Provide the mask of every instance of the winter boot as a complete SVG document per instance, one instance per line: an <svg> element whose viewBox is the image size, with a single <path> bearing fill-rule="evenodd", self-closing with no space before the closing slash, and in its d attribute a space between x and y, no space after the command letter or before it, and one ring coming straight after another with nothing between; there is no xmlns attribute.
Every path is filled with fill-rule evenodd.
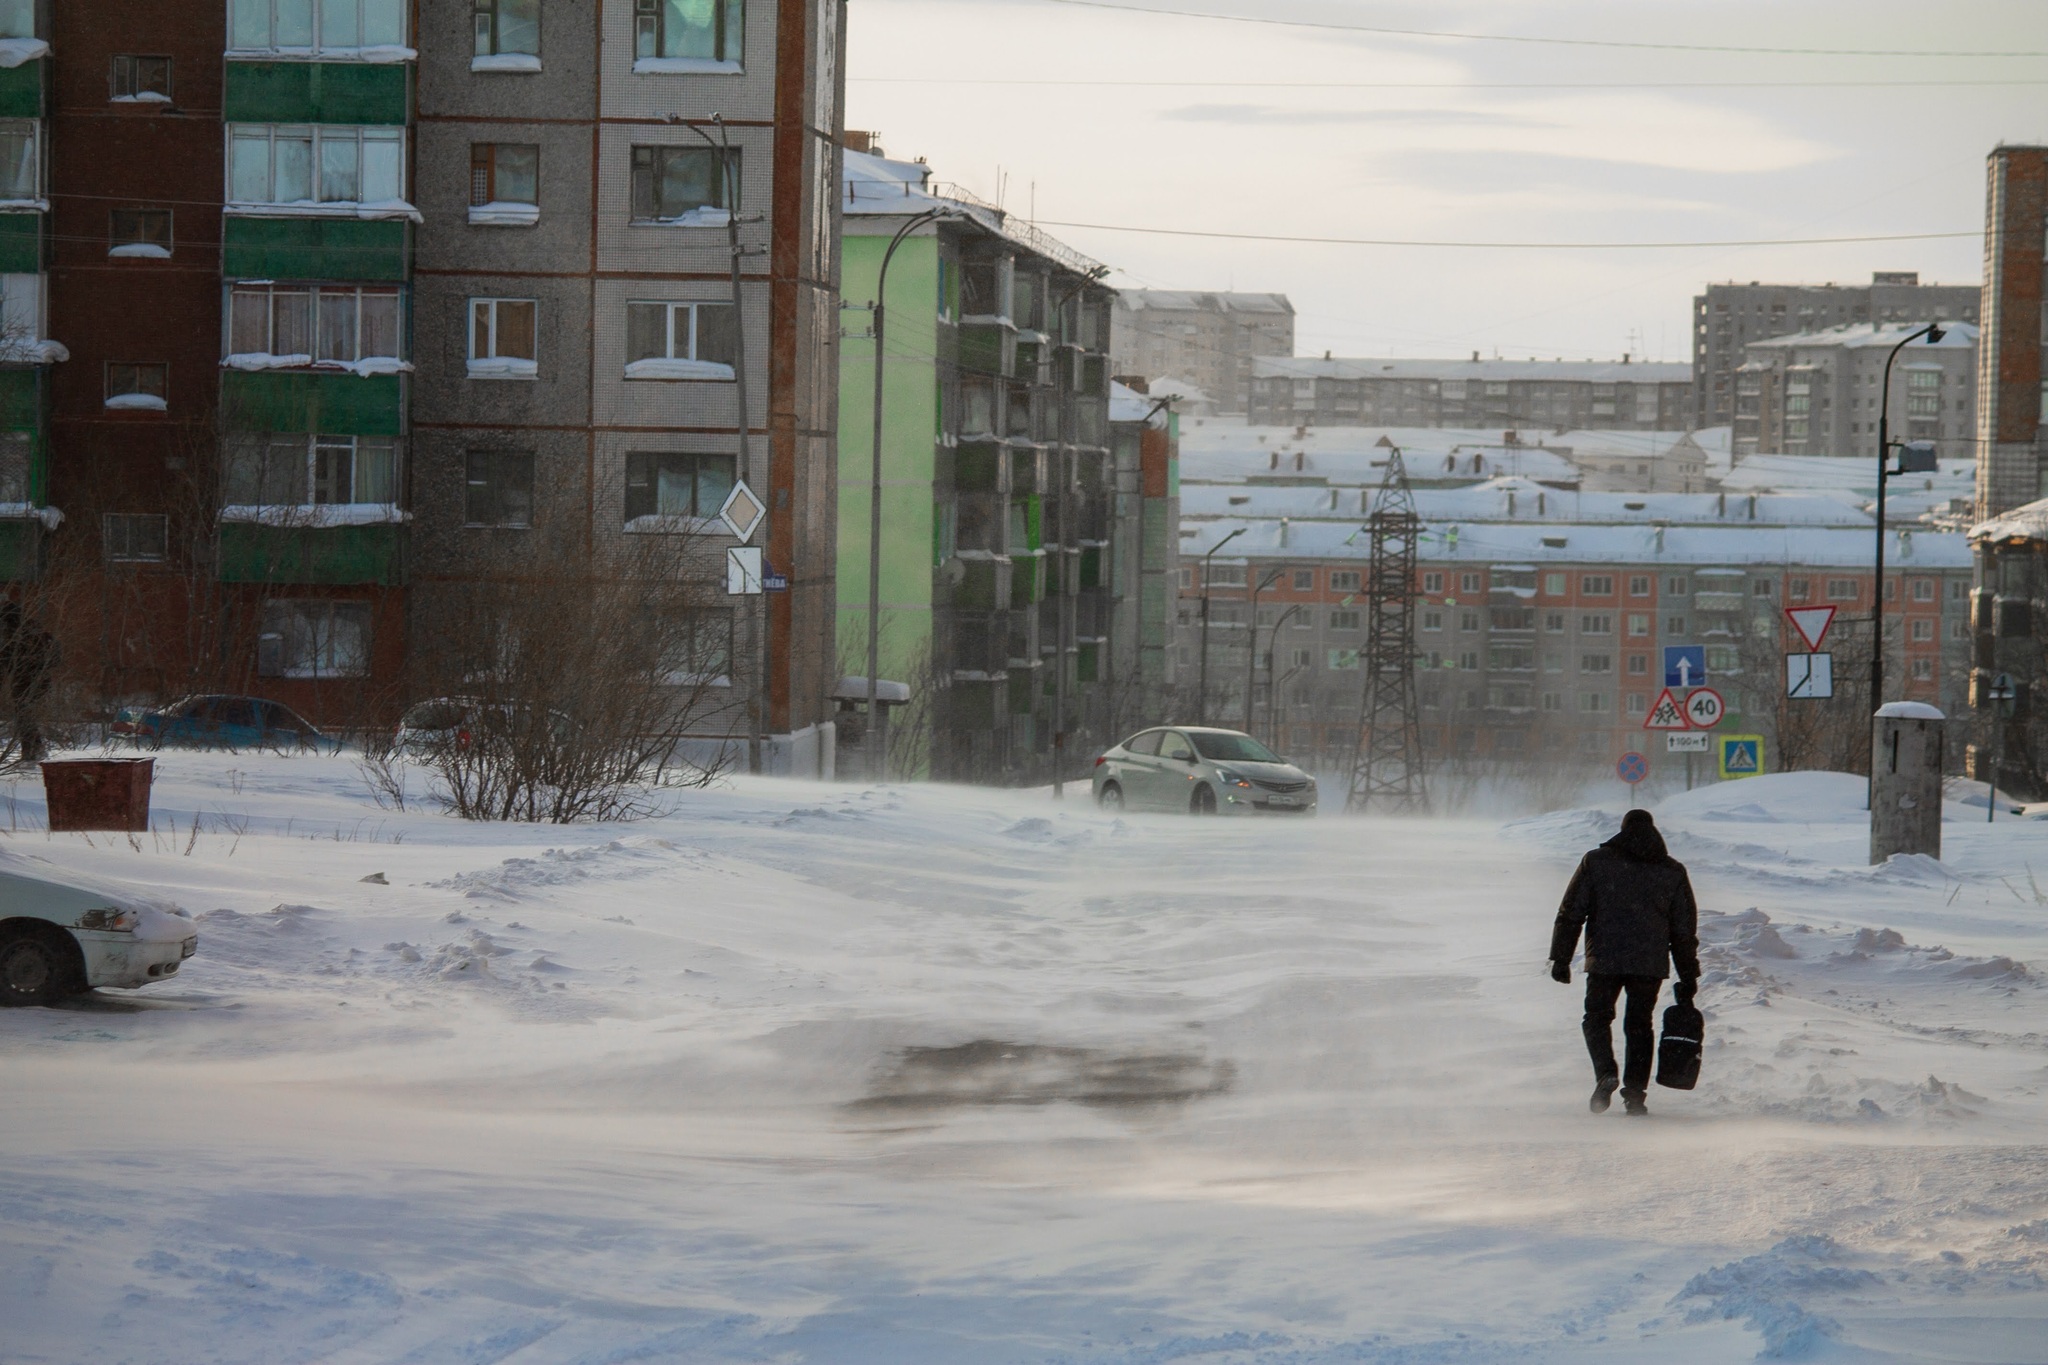
<svg viewBox="0 0 2048 1365"><path fill-rule="evenodd" d="M1609 1109L1612 1097L1619 1084L1619 1077L1611 1074L1599 1077L1589 1103L1589 1110L1595 1114L1605 1113Z"/></svg>
<svg viewBox="0 0 2048 1365"><path fill-rule="evenodd" d="M1625 1104L1625 1112L1628 1117L1649 1117L1649 1110L1647 1109L1645 1092L1624 1090L1622 1093Z"/></svg>

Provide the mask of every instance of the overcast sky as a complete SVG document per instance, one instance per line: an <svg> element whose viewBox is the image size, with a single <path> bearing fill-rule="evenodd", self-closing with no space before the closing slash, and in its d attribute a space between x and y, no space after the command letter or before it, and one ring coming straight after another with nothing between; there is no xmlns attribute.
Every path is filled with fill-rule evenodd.
<svg viewBox="0 0 2048 1365"><path fill-rule="evenodd" d="M1984 155L1999 142L2048 142L2048 58L1761 55L1399 37L1122 12L1042 0L851 0L848 127L878 129L891 156L928 159L938 176L994 198L1041 221L1326 237L1543 242L1690 241L1935 232L1975 233L1950 240L1649 251L1463 250L1222 241L1062 227L1047 230L1116 268L1119 286L1285 291L1296 306L1301 354L1550 356L1687 360L1690 298L1706 280L1860 281L1874 270L1917 269L1926 282L1975 283L1980 277ZM1342 24L1626 42L1909 51L2048 51L2048 0L1128 0L1135 5ZM1702 86L1727 82L1807 83L1788 88Z"/></svg>

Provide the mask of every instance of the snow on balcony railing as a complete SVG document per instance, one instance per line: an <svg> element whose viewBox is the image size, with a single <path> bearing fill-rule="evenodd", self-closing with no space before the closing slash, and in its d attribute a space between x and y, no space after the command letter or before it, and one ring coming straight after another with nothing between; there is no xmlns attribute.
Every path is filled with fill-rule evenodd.
<svg viewBox="0 0 2048 1365"><path fill-rule="evenodd" d="M234 353L223 358L221 367L244 372L258 372L276 370L310 369L351 373L360 377L409 373L415 369L411 363L394 357L366 357L353 361L317 360L306 354Z"/></svg>
<svg viewBox="0 0 2048 1365"><path fill-rule="evenodd" d="M485 204L469 206L467 222L472 225L533 227L539 220L538 204L506 201L493 201Z"/></svg>
<svg viewBox="0 0 2048 1365"><path fill-rule="evenodd" d="M273 527L319 529L336 527L411 523L412 514L390 503L334 503L298 505L255 505L233 504L221 507L219 516L223 523L258 524Z"/></svg>
<svg viewBox="0 0 2048 1365"><path fill-rule="evenodd" d="M283 218L327 217L372 220L405 219L418 223L425 221L419 211L407 201L394 199L362 202L326 202L307 200L283 202L230 201L222 209L230 216Z"/></svg>
<svg viewBox="0 0 2048 1365"><path fill-rule="evenodd" d="M47 55L50 50L49 44L40 38L0 38L0 69L14 69L30 61L37 60Z"/></svg>
<svg viewBox="0 0 2048 1365"><path fill-rule="evenodd" d="M232 61L296 61L347 62L386 65L417 61L418 53L413 47L393 44L380 44L354 47L229 49L225 54L226 59Z"/></svg>

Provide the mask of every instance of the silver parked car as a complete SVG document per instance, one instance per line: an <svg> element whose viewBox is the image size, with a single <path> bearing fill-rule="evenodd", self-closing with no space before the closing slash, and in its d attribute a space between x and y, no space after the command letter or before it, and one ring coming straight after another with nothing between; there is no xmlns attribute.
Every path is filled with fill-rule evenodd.
<svg viewBox="0 0 2048 1365"><path fill-rule="evenodd" d="M1211 728L1179 726L1146 730L1111 748L1096 761L1093 779L1095 799L1105 809L1157 810L1206 814L1314 814L1318 792L1313 778L1243 732Z"/></svg>
<svg viewBox="0 0 2048 1365"><path fill-rule="evenodd" d="M97 987L135 988L171 977L197 949L197 928L191 919L78 882L62 882L20 871L21 860L9 857L0 869L0 1006L41 1005Z"/></svg>

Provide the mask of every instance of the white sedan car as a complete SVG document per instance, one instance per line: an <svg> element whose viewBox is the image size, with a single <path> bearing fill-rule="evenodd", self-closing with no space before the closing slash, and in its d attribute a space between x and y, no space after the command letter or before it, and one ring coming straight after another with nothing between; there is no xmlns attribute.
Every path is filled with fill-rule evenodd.
<svg viewBox="0 0 2048 1365"><path fill-rule="evenodd" d="M1179 726L1146 730L1112 747L1096 761L1092 783L1097 803L1106 809L1155 810L1185 812L1197 815L1234 814L1314 815L1318 803L1314 778L1243 732L1205 727Z"/></svg>
<svg viewBox="0 0 2048 1365"><path fill-rule="evenodd" d="M85 885L55 880L28 872L22 858L0 855L0 1006L46 1005L68 995L99 987L136 988L171 977L196 950L198 931L190 918Z"/></svg>

